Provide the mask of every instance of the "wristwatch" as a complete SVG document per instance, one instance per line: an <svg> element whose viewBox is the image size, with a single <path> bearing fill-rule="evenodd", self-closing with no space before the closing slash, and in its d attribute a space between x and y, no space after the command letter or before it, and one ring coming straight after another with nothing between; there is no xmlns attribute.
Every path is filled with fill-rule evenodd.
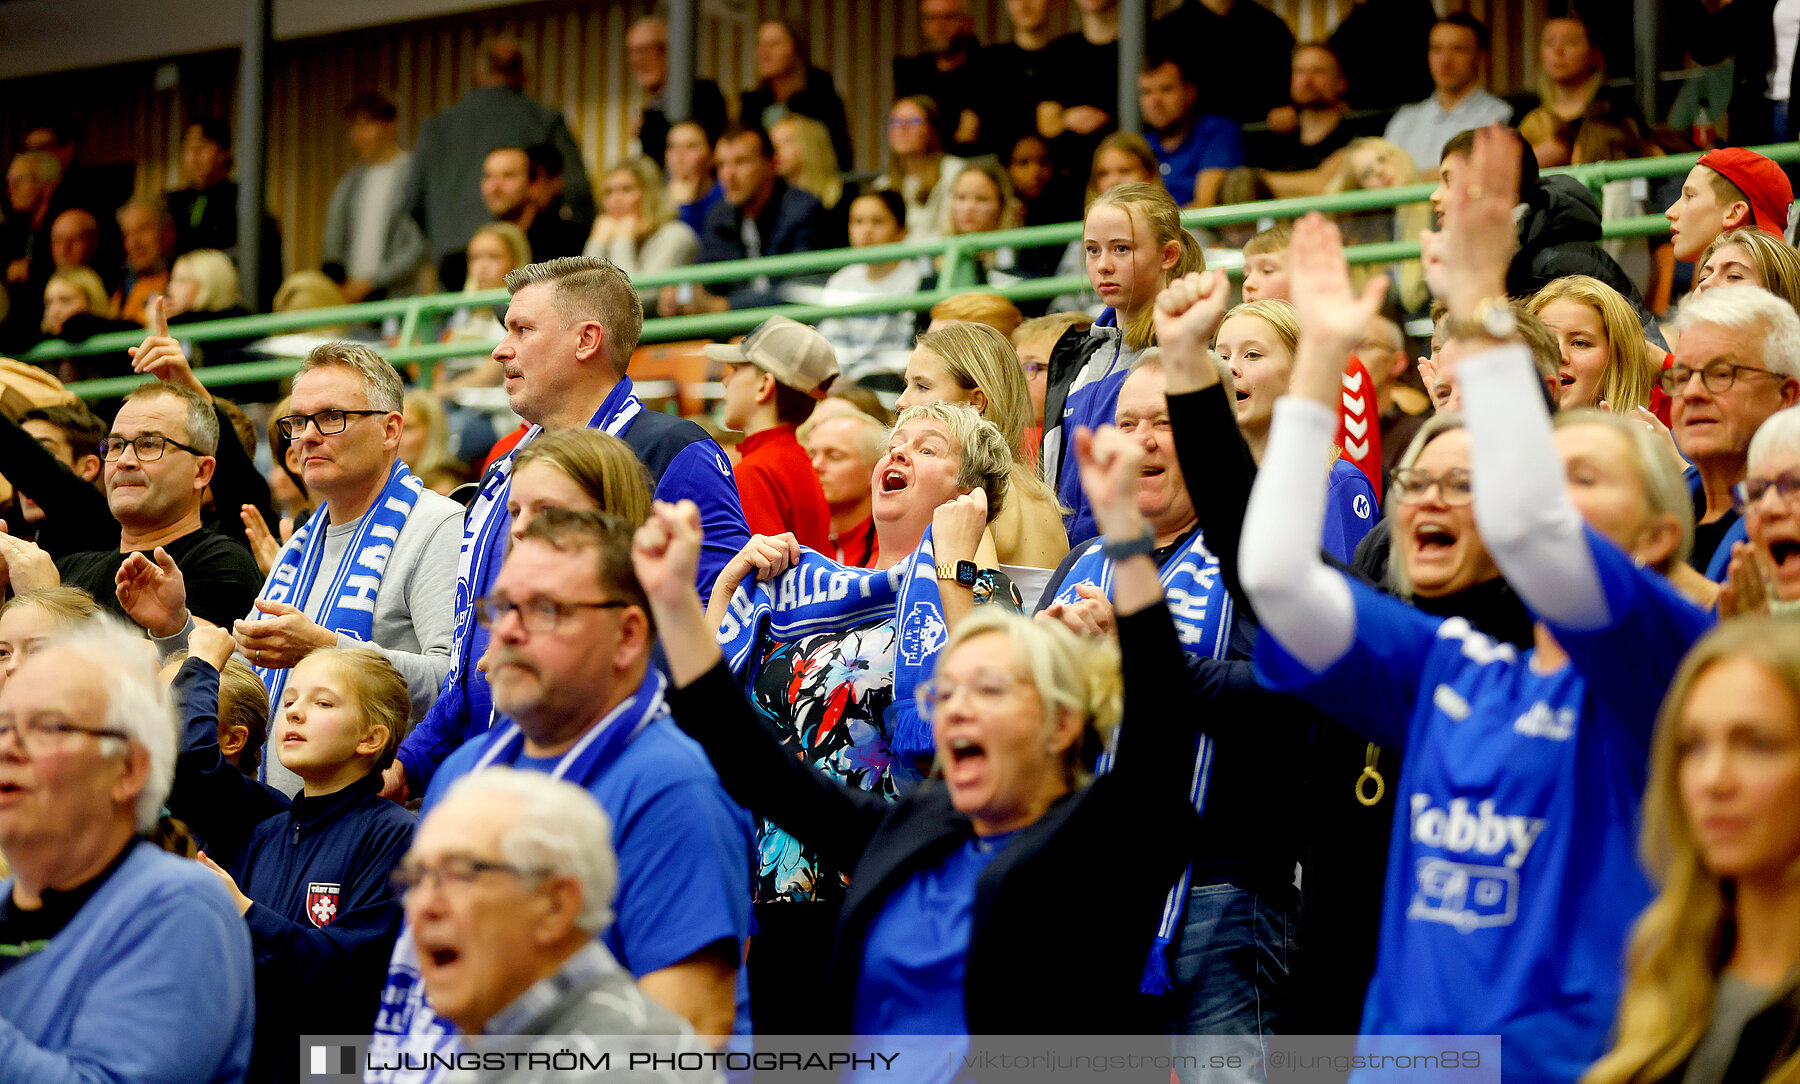
<svg viewBox="0 0 1800 1084"><path fill-rule="evenodd" d="M1152 554L1156 550L1154 533L1147 527L1143 534L1137 537L1118 540L1104 537L1101 549L1105 558L1116 563L1131 557Z"/></svg>
<svg viewBox="0 0 1800 1084"><path fill-rule="evenodd" d="M952 581L963 587L974 588L978 574L978 568L974 561L967 560L959 560L950 565L940 564L936 566L937 577L939 581Z"/></svg>
<svg viewBox="0 0 1800 1084"><path fill-rule="evenodd" d="M1505 340L1516 338L1518 334L1518 323L1509 298L1502 296L1488 297L1477 303L1471 315L1466 317L1452 316L1447 319L1445 327L1446 337L1454 339L1477 337Z"/></svg>

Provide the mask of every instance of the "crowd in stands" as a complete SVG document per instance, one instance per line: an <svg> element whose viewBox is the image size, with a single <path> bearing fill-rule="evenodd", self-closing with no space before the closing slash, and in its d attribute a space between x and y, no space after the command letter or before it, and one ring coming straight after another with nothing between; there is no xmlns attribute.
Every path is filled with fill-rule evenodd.
<svg viewBox="0 0 1800 1084"><path fill-rule="evenodd" d="M755 1035L1125 1034L1220 1037L1241 1067L1198 1079L1259 1082L1266 1039L1285 1034L1498 1036L1506 1080L1581 1083L1800 1081L1800 269L1784 167L1742 145L1711 148L1670 187L1598 194L1553 167L1682 149L1606 76L1610 31L1560 8L1542 25L1540 86L1522 98L1491 92L1483 23L1402 4L1358 6L1330 40L1301 42L1254 0L1188 0L1155 24L1138 82L1143 131L1117 130L1118 4L1077 0L1078 29L1052 38L1046 0L1008 0L1012 40L979 44L967 0L919 0L923 54L895 59L893 102L846 103L795 21L756 27L756 83L734 98L701 79L683 116L669 105L667 26L646 16L625 37L643 108L634 152L590 176L562 114L529 98L517 43L485 44L469 91L402 148L394 102L366 92L342 111L357 161L331 194L319 266L280 280L280 229L264 224L262 298L241 290L230 128L197 117L183 135L180 189L149 199L80 164L73 120L35 127L10 163L0 249L9 300L0 347L141 331L129 351L0 371L0 1081L300 1081L297 1037L342 1033L479 1053L494 1035L587 1036L594 1051L719 1049ZM661 411L632 373L647 317L912 296L942 288L922 312L763 320L743 338L703 346L716 412ZM295 342L182 338L196 320L462 290L436 334L469 352L421 371L388 362L381 327L321 329ZM692 265L1081 220L1069 248L989 247L953 285L943 264L881 255L830 274L647 286ZM1748 18L1786 42L1733 104L1733 138L1795 135L1786 108L1800 9L1684 11L1702 60ZM1205 232L1182 226L1184 207L1433 182L1428 204ZM209 388L207 367L291 350L305 359L280 387ZM885 169L854 174L850 117L886 114ZM1664 210L1667 236L1603 245L1603 219ZM1345 245L1416 237L1418 259L1353 268ZM146 379L122 398L84 404L62 381L131 373ZM1368 41L1417 41L1424 81L1369 61ZM1054 275L1086 276L1086 293L1011 301L1006 286ZM369 1068L368 1081L466 1078Z"/></svg>

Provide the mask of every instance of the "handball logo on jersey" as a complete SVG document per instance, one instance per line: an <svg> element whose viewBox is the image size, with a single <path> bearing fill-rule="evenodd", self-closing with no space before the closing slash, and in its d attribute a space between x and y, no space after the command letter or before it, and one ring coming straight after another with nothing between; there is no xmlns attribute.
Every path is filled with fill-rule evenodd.
<svg viewBox="0 0 1800 1084"><path fill-rule="evenodd" d="M1409 920L1441 922L1464 932L1509 925L1517 919L1522 866L1547 823L1543 819L1497 813L1491 800L1480 801L1471 812L1468 798L1451 799L1444 808L1435 806L1430 794L1414 793L1410 802L1411 841L1456 856L1470 856L1475 862L1461 862L1435 855L1420 857L1415 866L1416 886L1407 914Z"/></svg>
<svg viewBox="0 0 1800 1084"><path fill-rule="evenodd" d="M306 913L314 925L321 928L328 926L338 916L341 887L338 883L311 882L308 886L306 905Z"/></svg>

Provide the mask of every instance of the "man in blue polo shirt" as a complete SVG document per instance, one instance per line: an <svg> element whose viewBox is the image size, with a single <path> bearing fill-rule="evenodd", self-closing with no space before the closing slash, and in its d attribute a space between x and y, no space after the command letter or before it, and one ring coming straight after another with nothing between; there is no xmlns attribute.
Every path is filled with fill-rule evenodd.
<svg viewBox="0 0 1800 1084"><path fill-rule="evenodd" d="M504 386L512 409L533 426L519 444L522 448L544 431L586 427L621 437L645 466L657 501L693 500L700 507L707 535L696 587L705 598L723 566L749 539L734 479L723 451L692 421L642 407L626 371L643 326L642 304L628 277L610 261L597 257L565 257L518 268L505 277L512 295L505 320L506 334L492 356L503 365ZM487 632L473 621L473 602L487 594L499 572L509 526L507 511L512 455L490 467L466 519L457 572L456 617L451 668L429 713L402 744L383 793L400 799L424 794L438 765L464 742L488 731L494 719L488 680L475 666L488 643Z"/></svg>
<svg viewBox="0 0 1800 1084"><path fill-rule="evenodd" d="M463 746L436 772L421 813L426 816L459 777L495 765L545 773L588 789L609 814L619 867L616 921L599 937L647 995L688 1020L702 1037L748 1033L748 989L740 963L749 932L753 837L751 817L728 797L701 748L675 728L664 701L665 678L649 662L656 634L629 556L634 526L609 514L549 509L534 517L510 551L489 592L472 604L479 621L490 633L486 667L501 720L493 730ZM455 972L457 947L403 934L395 948L374 1032L386 1042L409 1036L448 1049L454 1042L454 1026L434 1013L421 984L422 963L438 980ZM373 1074L373 1080L431 1080L422 1076Z"/></svg>
<svg viewBox="0 0 1800 1084"><path fill-rule="evenodd" d="M1179 63L1164 54L1153 51L1147 55L1138 80L1141 113L1145 126L1145 134L1158 160L1162 181L1178 204L1188 207L1213 206L1227 171L1245 164L1240 128L1234 121L1199 110L1199 89Z"/></svg>

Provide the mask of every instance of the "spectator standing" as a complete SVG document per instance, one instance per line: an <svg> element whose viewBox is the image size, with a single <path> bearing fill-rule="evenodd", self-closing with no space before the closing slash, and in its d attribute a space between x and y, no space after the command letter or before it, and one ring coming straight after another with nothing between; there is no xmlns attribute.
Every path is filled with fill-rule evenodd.
<svg viewBox="0 0 1800 1084"><path fill-rule="evenodd" d="M1800 42L1793 10L1778 0L1709 4L1702 0L1686 0L1676 9L1679 40L1696 61L1705 66L1733 59L1729 128L1732 144L1744 146L1793 140L1800 131L1800 110L1793 105L1800 78L1800 63L1796 63Z"/></svg>
<svg viewBox="0 0 1800 1084"><path fill-rule="evenodd" d="M1470 15L1459 12L1439 20L1432 28L1427 49L1434 90L1430 98L1402 107L1387 124L1384 137L1406 150L1416 164L1438 161L1447 142L1456 134L1493 123L1506 123L1512 115L1512 107L1482 87L1487 73L1489 34L1486 26Z"/></svg>
<svg viewBox="0 0 1800 1084"><path fill-rule="evenodd" d="M357 161L337 184L329 201L320 257L328 272L338 268L345 300L351 303L413 293L428 254L423 233L401 205L405 182L412 156L398 145L397 107L382 95L371 93L355 97L345 108L349 141Z"/></svg>
<svg viewBox="0 0 1800 1084"><path fill-rule="evenodd" d="M887 449L887 427L861 412L851 411L821 419L816 417L799 427L797 435L810 458L830 514L830 541L821 552L844 566L873 567L877 555L870 480L875 467Z"/></svg>
<svg viewBox="0 0 1800 1084"><path fill-rule="evenodd" d="M701 235L700 264L815 250L823 213L817 198L788 184L774 172L773 149L766 132L734 126L718 141L717 160L724 199L709 211ZM781 300L777 285L766 275L746 282L726 285L718 295L701 286L693 287L694 300L683 302L676 287L664 287L657 310L665 316L687 312L714 312L776 304Z"/></svg>
<svg viewBox="0 0 1800 1084"><path fill-rule="evenodd" d="M1149 53L1138 78L1138 95L1147 139L1156 155L1163 183L1177 202L1185 207L1208 207L1217 202L1218 192L1227 171L1245 164L1239 127L1229 119L1201 111L1199 89L1175 60L1163 53Z"/></svg>
<svg viewBox="0 0 1800 1084"><path fill-rule="evenodd" d="M0 693L0 773L12 795L0 814L0 852L13 874L0 885L0 1080L10 1084L102 1077L143 1082L229 1084L245 1079L254 1025L251 941L228 896L199 864L166 854L142 836L156 825L174 773L178 724L146 643L134 632L102 617L45 645L21 664Z"/></svg>
<svg viewBox="0 0 1800 1084"><path fill-rule="evenodd" d="M918 9L923 52L915 55L894 57L893 66L894 97L926 96L938 104L945 126L945 144L952 152L962 156L977 155L990 148L992 133L984 128L984 118L988 111L988 95L997 78L1011 80L1019 77L1016 71L992 68L975 35L975 23L969 0L919 0Z"/></svg>
<svg viewBox="0 0 1800 1084"><path fill-rule="evenodd" d="M404 203L422 225L438 265L441 288L449 290L461 289L466 272L461 256L473 231L492 218L482 201L482 168L489 152L500 147L526 148L542 143L554 144L565 162L564 199L578 219L590 221L595 212L592 188L577 145L560 111L538 103L525 94L526 58L519 43L498 37L483 43L477 59L474 87L458 103L424 121L416 140Z"/></svg>
<svg viewBox="0 0 1800 1084"><path fill-rule="evenodd" d="M644 101L636 122L639 153L653 162L663 163L672 124L691 120L699 124L710 140L723 131L729 120L727 106L718 84L710 79L695 79L692 85L688 115L671 117L668 111L668 33L666 21L659 16L647 15L636 20L627 31L625 39L628 63Z"/></svg>
<svg viewBox="0 0 1800 1084"><path fill-rule="evenodd" d="M1116 126L1118 50L1120 15L1118 0L1075 0L1080 26L1055 40L1049 48L1048 66L1055 76L1039 90L1047 101L1039 106L1038 132L1052 139L1054 154L1065 164L1083 161L1097 141Z"/></svg>
<svg viewBox="0 0 1800 1084"><path fill-rule="evenodd" d="M1006 13L1012 39L985 46L980 55L980 69L988 75L980 87L985 139L991 151L1002 152L1027 136L1039 136L1038 117L1043 85L1052 70L1053 52L1048 49L1054 39L1050 17L1051 0L1006 0Z"/></svg>
<svg viewBox="0 0 1800 1084"><path fill-rule="evenodd" d="M1176 9L1154 22L1149 39L1171 49L1186 47L1204 51L1181 59L1183 69L1220 97L1203 102L1203 112L1224 115L1241 124L1265 121L1271 111L1288 103L1289 59L1294 50L1294 36L1283 19L1255 0L1184 0Z"/></svg>
<svg viewBox="0 0 1800 1084"><path fill-rule="evenodd" d="M706 346L705 356L724 365L722 425L745 434L733 473L750 533L757 535L793 534L801 544L824 553L831 544L831 515L818 479L794 432L806 420L839 372L833 346L813 328L778 315L762 323L738 344Z"/></svg>
<svg viewBox="0 0 1800 1084"><path fill-rule="evenodd" d="M741 95L739 105L740 124L766 132L787 113L797 113L822 122L829 131L838 162L847 166L853 162L852 147L844 104L829 73L811 63L810 39L799 24L790 19L769 19L758 27L756 41L757 84Z"/></svg>

